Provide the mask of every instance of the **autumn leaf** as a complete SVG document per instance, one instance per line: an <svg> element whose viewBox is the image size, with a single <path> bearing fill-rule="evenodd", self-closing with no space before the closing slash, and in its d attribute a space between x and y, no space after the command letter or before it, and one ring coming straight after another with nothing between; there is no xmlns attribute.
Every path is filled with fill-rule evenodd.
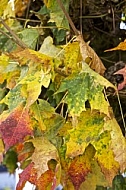
<svg viewBox="0 0 126 190"><path fill-rule="evenodd" d="M119 83L118 86L118 90L121 90L125 87L126 83L126 66L122 69L121 69L114 73L114 75L118 74L123 75L123 82Z"/></svg>
<svg viewBox="0 0 126 190"><path fill-rule="evenodd" d="M3 14L4 8L5 10L8 3L8 0L1 0L1 5L0 12L0 16Z"/></svg>
<svg viewBox="0 0 126 190"><path fill-rule="evenodd" d="M85 105L85 103L88 99L92 110L93 109L97 109L101 112L107 114L109 117L109 105L107 101L105 99L103 93L104 86L107 87L112 86L110 87L115 88L111 83L101 76L99 75L91 69L89 67L86 63L82 62L83 66L83 71L80 73L74 74L67 77L63 80L56 94L60 92L65 92L66 90L66 94L65 97L63 101L68 104L68 109L71 115L74 116L74 115L79 116L81 112L86 110Z"/></svg>
<svg viewBox="0 0 126 190"><path fill-rule="evenodd" d="M92 145L88 146L84 154L80 156L75 157L72 161L68 169L68 173L71 180L75 188L75 190L79 190L79 188L82 182L84 182L89 172L91 172L91 160L95 153L95 150Z"/></svg>
<svg viewBox="0 0 126 190"><path fill-rule="evenodd" d="M22 84L23 86L22 93L25 93L27 97L27 105L28 107L34 103L38 98L39 94L40 96L41 91L41 87L44 86L46 89L49 85L51 77L51 73L50 72L44 73L42 69L41 71L37 71L34 73L29 74L25 77L18 83L19 85ZM25 92L26 90L26 94Z"/></svg>
<svg viewBox="0 0 126 190"><path fill-rule="evenodd" d="M22 190L25 185L26 182L28 181L34 184L36 183L37 179L37 172L34 168L33 165L34 167L34 163L30 163L19 176L19 181L16 187L16 190Z"/></svg>
<svg viewBox="0 0 126 190"><path fill-rule="evenodd" d="M41 175L42 174L48 170L49 168L48 169L48 164L47 164L49 160L53 159L57 161L58 163L59 159L58 154L56 147L52 144L45 138L41 137L37 137L39 138L36 138L28 141L31 142L32 142L34 147L35 147L34 153L33 154L31 158L33 163L36 165L34 166L37 172L37 177L39 178Z"/></svg>
<svg viewBox="0 0 126 190"><path fill-rule="evenodd" d="M84 41L82 36L80 35L78 35L76 39L80 44L80 51L84 62L85 62L90 65L91 69L92 69L98 73L102 75L103 75L106 69L103 64L99 57L98 56L92 48Z"/></svg>
<svg viewBox="0 0 126 190"><path fill-rule="evenodd" d="M105 177L109 183L110 187L112 184L112 180L117 173L118 173L119 169L119 164L115 159L114 153L111 148L111 136L109 131L104 131L106 132L101 133L98 138L98 140L92 143L96 150L96 152L95 157L99 164L101 168L101 170L105 176Z"/></svg>
<svg viewBox="0 0 126 190"><path fill-rule="evenodd" d="M81 190L88 189L92 190L96 190L96 187L99 186L108 187L109 185L106 180L105 177L102 172L100 167L96 161L94 160L92 160L91 163L91 169L92 169L90 173L88 173L88 174L85 181L81 184L80 189Z"/></svg>
<svg viewBox="0 0 126 190"><path fill-rule="evenodd" d="M82 56L81 58L79 43L77 42L71 42L73 43L68 43L68 44L64 46L64 62L66 73L66 74L70 74L74 72L80 71L81 69L80 65L79 67L79 62L83 61L82 60Z"/></svg>
<svg viewBox="0 0 126 190"><path fill-rule="evenodd" d="M18 106L18 107L14 109L6 119L0 123L0 130L1 136L4 142L6 150L10 149L9 148L17 143L21 142L27 135L32 135L32 129L31 127L29 115L27 110L23 110L23 106L21 105Z"/></svg>
<svg viewBox="0 0 126 190"><path fill-rule="evenodd" d="M114 48L106 50L104 51L106 52L116 50L120 50L125 51L126 49L126 40L125 38L124 42L120 42L118 46Z"/></svg>
<svg viewBox="0 0 126 190"><path fill-rule="evenodd" d="M116 120L115 119L114 117L113 119L109 120L106 121L104 125L105 130L109 130L110 131L111 139L111 144L110 146L112 151L113 149L114 156L115 154L114 159L119 163L120 169L123 173L126 167L126 141L123 135L122 134L121 130Z"/></svg>
<svg viewBox="0 0 126 190"><path fill-rule="evenodd" d="M95 141L97 141L98 137L102 130L104 122L103 121L103 116L96 112L90 112L90 110L85 111L87 112L82 112L79 118L78 117L78 122L76 126L68 131L68 135L65 138L70 140L66 140L66 144L67 148L66 153L66 157L74 157L80 155L82 155L84 152L86 147L91 143ZM71 125L72 127L72 122Z"/></svg>

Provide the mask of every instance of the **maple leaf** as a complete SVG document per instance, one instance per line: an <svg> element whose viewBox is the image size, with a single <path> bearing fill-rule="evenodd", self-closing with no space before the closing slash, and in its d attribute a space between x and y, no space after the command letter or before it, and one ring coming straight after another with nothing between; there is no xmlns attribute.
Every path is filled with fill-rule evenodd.
<svg viewBox="0 0 126 190"><path fill-rule="evenodd" d="M34 147L35 147L34 153L33 154L31 158L33 163L36 165L34 166L37 171L37 176L39 177L45 172L49 169L48 166L48 161L52 159L56 160L57 162L59 159L59 158L57 150L55 146L48 141L49 140L43 137L39 137L31 140L28 141L31 142L32 142Z"/></svg>
<svg viewBox="0 0 126 190"><path fill-rule="evenodd" d="M78 155L82 155L85 150L86 147L91 143L95 141L97 141L97 139L102 130L104 122L103 121L103 116L98 113L93 111L87 110L86 112L82 112L79 118L78 117L78 122L76 126L73 128L69 130L67 128L68 134L66 137L66 139L70 138L68 139L70 140L66 140L67 151L66 149L66 157L74 157ZM72 122L71 125L72 127ZM86 119L83 119L84 118ZM70 126L70 123L69 124Z"/></svg>
<svg viewBox="0 0 126 190"><path fill-rule="evenodd" d="M123 75L124 80L122 81L124 82L119 83L118 86L118 90L122 90L125 86L126 84L126 66L122 69L121 69L114 73L114 75L118 74Z"/></svg>
<svg viewBox="0 0 126 190"><path fill-rule="evenodd" d="M85 153L83 155L75 157L72 161L68 169L68 173L73 184L74 184L75 190L79 190L79 188L82 182L84 182L86 177L87 176L90 171L91 173L91 162L90 162L95 153L95 150L93 146L91 145L89 145L86 149Z"/></svg>
<svg viewBox="0 0 126 190"><path fill-rule="evenodd" d="M23 105L19 105L18 107L14 109L6 119L0 123L0 130L1 136L5 144L6 150L10 148L12 146L19 142L21 142L24 138L24 137L28 135L32 135L33 134L30 122L29 115L27 110L23 110Z"/></svg>
<svg viewBox="0 0 126 190"><path fill-rule="evenodd" d="M91 169L92 169L90 173L88 173L88 174L85 181L81 184L80 189L80 190L84 190L85 188L85 190L89 189L92 190L96 190L96 187L99 186L108 187L109 185L106 180L105 177L102 172L100 167L97 162L98 161L93 160L92 162L91 160Z"/></svg>
<svg viewBox="0 0 126 190"><path fill-rule="evenodd" d="M82 62L83 66L83 70L81 73L73 74L63 80L57 92L56 93L67 91L66 95L63 101L67 103L68 105L68 109L71 115L74 116L79 116L81 112L86 110L85 105L85 103L88 99L92 110L93 109L97 109L101 112L107 114L109 117L109 105L107 101L105 99L103 93L104 86L107 87L111 86L111 87L115 89L114 85L113 85L108 81L100 75L99 75L91 69L90 68L85 62Z"/></svg>
<svg viewBox="0 0 126 190"><path fill-rule="evenodd" d="M92 142L92 145L95 147L96 151L95 158L98 162L99 166L100 164L101 170L105 176L105 177L109 183L110 187L112 185L112 181L115 175L118 173L119 169L119 164L115 159L114 153L113 150L112 151L110 144L111 146L111 137L110 132L106 130L106 131L102 133L99 135L99 139L96 141Z"/></svg>
<svg viewBox="0 0 126 190"><path fill-rule="evenodd" d="M115 160L119 163L119 166L122 173L125 171L126 165L126 142L125 138L122 134L122 132L115 118L114 118L110 120L107 120L104 125L104 129L110 131L111 139L111 146L110 144L111 150L113 150Z"/></svg>

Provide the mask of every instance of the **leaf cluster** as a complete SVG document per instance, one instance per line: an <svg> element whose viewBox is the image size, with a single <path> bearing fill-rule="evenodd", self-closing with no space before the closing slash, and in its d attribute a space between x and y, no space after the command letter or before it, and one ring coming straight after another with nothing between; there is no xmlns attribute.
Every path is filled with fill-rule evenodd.
<svg viewBox="0 0 126 190"><path fill-rule="evenodd" d="M41 29L26 28L26 29L21 28L19 35L20 40L13 34L9 28L8 33L9 31L17 43L14 48L8 48L7 44L12 45L9 41L2 40L2 45L3 51L0 56L0 151L0 162L6 165L11 173L14 173L17 166L17 162L21 162L21 167L23 171L20 175L20 179L15 189L20 190L24 187L26 182L28 181L35 185L40 190L53 190L61 183L64 189L78 190L85 189L95 190L101 187L107 188L108 187L120 187L125 189L126 184L125 179L118 174L125 172L126 166L126 141L114 116L106 95L105 89L109 87L118 90L113 85L102 76L105 70L103 63L92 48L84 41L81 35L63 45L54 45L52 36L45 37L41 46L36 51L37 40L40 35ZM43 19L44 11L49 15L49 22L54 22L56 27L68 28L69 24L62 11L57 5L57 1L50 1L44 1L44 7L39 13L40 20ZM12 27L19 22L11 23L8 17L7 26ZM63 3L68 11L69 1ZM8 11L8 2L2 1ZM3 18L5 13L2 9L1 15ZM22 48L22 43L27 46ZM3 30L3 34L7 33ZM61 39L61 35L57 41Z"/></svg>

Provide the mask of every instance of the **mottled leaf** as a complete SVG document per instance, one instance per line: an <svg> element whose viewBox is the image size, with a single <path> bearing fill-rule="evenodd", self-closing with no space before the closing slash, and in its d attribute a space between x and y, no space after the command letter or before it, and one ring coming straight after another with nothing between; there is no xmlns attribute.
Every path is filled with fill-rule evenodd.
<svg viewBox="0 0 126 190"><path fill-rule="evenodd" d="M84 190L85 188L85 190L89 189L92 190L96 190L96 186L101 186L105 187L109 186L105 178L105 177L102 172L100 167L97 162L93 160L91 163L91 171L87 176L85 181L81 184L80 189L80 190Z"/></svg>
<svg viewBox="0 0 126 190"><path fill-rule="evenodd" d="M10 111L17 107L19 104L25 102L26 98L21 95L21 85L19 85L9 91L7 95L0 101L0 104L4 104L3 103L7 105L8 105L8 107Z"/></svg>
<svg viewBox="0 0 126 190"><path fill-rule="evenodd" d="M39 177L45 172L49 169L48 166L48 161L52 159L56 160L57 161L59 160L58 155L58 153L56 147L52 144L45 138L41 137L40 137L33 139L28 142L32 142L34 147L35 147L35 150L32 156L32 162L36 165L34 166L37 172L37 177Z"/></svg>
<svg viewBox="0 0 126 190"><path fill-rule="evenodd" d="M79 190L79 188L82 182L84 182L86 180L86 176L87 176L90 171L91 173L91 160L95 153L95 150L92 145L88 146L85 152L82 156L78 156L73 159L68 169L68 173L71 180L74 185L75 189L75 190Z"/></svg>
<svg viewBox="0 0 126 190"><path fill-rule="evenodd" d="M106 87L110 86L114 88L115 88L111 83L104 78L93 71L92 71L86 63L83 63L83 72L76 74L71 75L63 80L61 84L59 89L58 89L57 93L67 91L66 95L63 101L67 103L68 105L68 109L71 115L80 115L81 112L87 109L85 107L85 103L88 99L92 109L97 109L101 112L107 114L109 117L109 105L107 101L105 99L103 93L104 86ZM96 100L96 104L95 102Z"/></svg>
<svg viewBox="0 0 126 190"><path fill-rule="evenodd" d="M89 144L95 141L99 138L99 134L101 133L104 123L103 119L104 117L98 113L96 112L90 112L90 110L87 111L82 113L81 114L79 118L78 117L78 122L76 126L68 131L68 135L67 139L69 138L69 140L67 140L66 141L67 148L66 152L66 156L69 157L74 157L78 155L82 155L84 153L85 149L88 145ZM72 123L71 124L72 126Z"/></svg>
<svg viewBox="0 0 126 190"><path fill-rule="evenodd" d="M23 90L22 88L22 92L23 94L26 90L27 98L27 106L29 106L33 104L38 98L39 94L40 96L41 91L41 87L44 86L46 88L48 87L50 82L51 76L51 74L47 72L48 73L44 73L41 69L41 71L36 71L35 73L29 74L20 81L19 84L25 85L24 86Z"/></svg>
<svg viewBox="0 0 126 190"><path fill-rule="evenodd" d="M35 163L30 163L32 164L29 164L19 176L19 178L20 176L19 181L17 185L16 190L22 190L25 185L26 182L28 181L34 184L36 183L37 179L37 173L35 169L33 168L34 164Z"/></svg>
<svg viewBox="0 0 126 190"><path fill-rule="evenodd" d="M4 142L6 150L17 143L21 142L27 135L32 135L32 129L31 127L29 115L27 110L23 110L23 106L21 105L18 106L18 107L14 109L6 119L0 123L0 130L1 136Z"/></svg>
<svg viewBox="0 0 126 190"><path fill-rule="evenodd" d="M94 148L95 146L96 152L95 157L98 161L99 164L101 168L101 170L105 176L105 177L109 183L109 185L112 185L112 180L119 170L119 164L115 159L114 153L111 148L111 139L110 132L106 131L103 133L101 133L98 139L98 141L95 141L93 144Z"/></svg>
<svg viewBox="0 0 126 190"><path fill-rule="evenodd" d="M66 73L67 74L79 71L81 70L81 67L79 67L79 62L83 60L82 59L80 52L79 43L77 42L71 42L73 43L68 43L64 48L64 61Z"/></svg>

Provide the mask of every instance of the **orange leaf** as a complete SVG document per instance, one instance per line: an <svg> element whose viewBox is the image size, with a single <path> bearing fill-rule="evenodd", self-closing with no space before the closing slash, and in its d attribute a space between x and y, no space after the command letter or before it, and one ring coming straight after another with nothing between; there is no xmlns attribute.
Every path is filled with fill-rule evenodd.
<svg viewBox="0 0 126 190"><path fill-rule="evenodd" d="M124 42L120 42L120 43L117 47L110 49L104 51L106 52L115 50L119 50L126 51L126 40L125 38Z"/></svg>

